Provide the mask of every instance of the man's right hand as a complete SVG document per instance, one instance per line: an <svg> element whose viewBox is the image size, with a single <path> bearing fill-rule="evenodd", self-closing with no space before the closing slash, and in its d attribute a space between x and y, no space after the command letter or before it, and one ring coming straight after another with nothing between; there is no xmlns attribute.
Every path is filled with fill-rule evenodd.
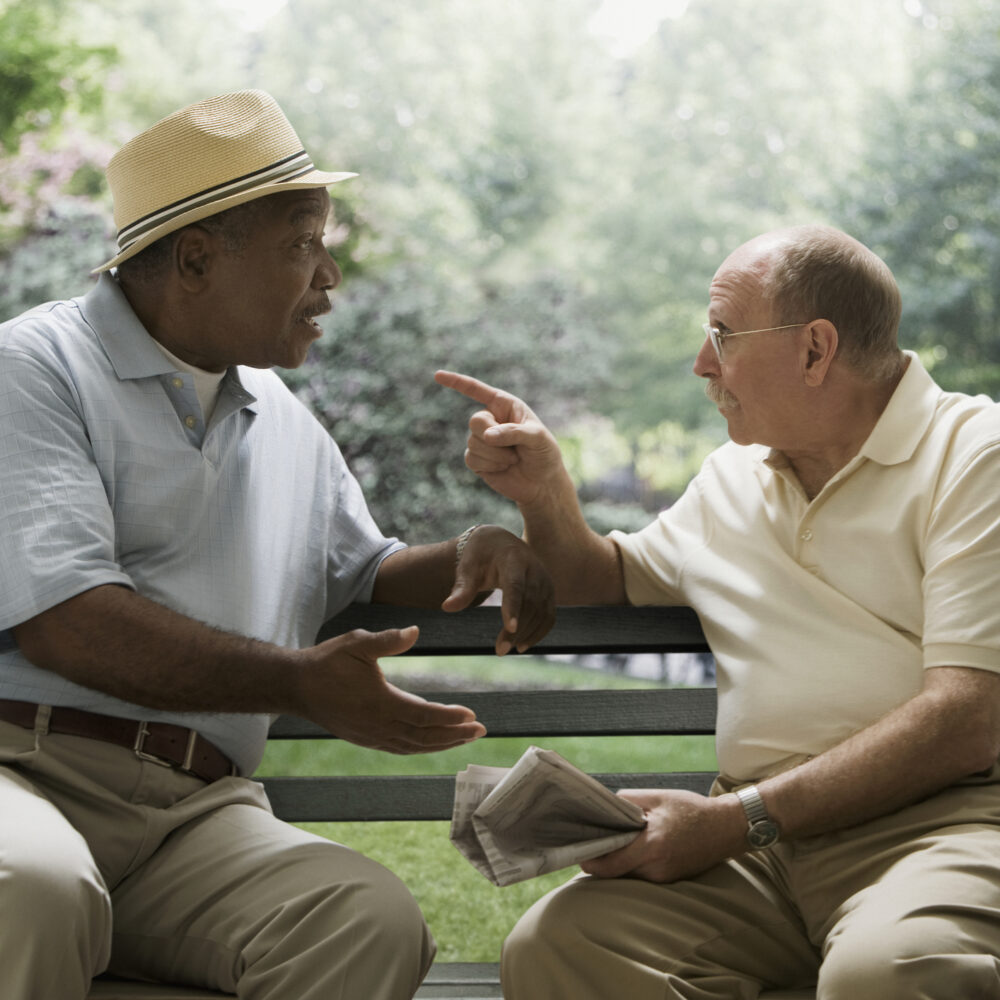
<svg viewBox="0 0 1000 1000"><path fill-rule="evenodd" d="M565 475L560 449L554 437L526 403L519 398L470 376L448 371L437 371L434 380L444 387L453 389L487 408L472 415L469 424L470 430L465 457L466 465L497 492L520 505L530 505L541 498L548 485Z"/></svg>
<svg viewBox="0 0 1000 1000"><path fill-rule="evenodd" d="M553 435L521 399L469 376L447 371L437 371L435 381L487 407L472 416L465 459L467 466L497 492L518 504L524 525L524 539L548 571L554 584L557 604L620 604L626 601L623 572L617 548L611 540L597 535L588 527L579 503L576 488L562 460L560 449Z"/></svg>
<svg viewBox="0 0 1000 1000"><path fill-rule="evenodd" d="M476 721L472 710L460 705L442 705L401 690L386 680L378 663L380 657L397 655L409 649L417 640L418 628L411 627L373 633L358 629L302 651L305 660L300 677L297 713L317 723L335 735L358 745L398 754L436 752L465 744L485 735L485 727Z"/></svg>

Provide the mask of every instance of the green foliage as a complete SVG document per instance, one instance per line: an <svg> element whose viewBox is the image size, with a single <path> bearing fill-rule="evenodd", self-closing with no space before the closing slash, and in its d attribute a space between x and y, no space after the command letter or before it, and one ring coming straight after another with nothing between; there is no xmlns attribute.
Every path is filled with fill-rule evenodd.
<svg viewBox="0 0 1000 1000"><path fill-rule="evenodd" d="M31 233L6 253L0 252L0 323L42 302L56 298L66 298L86 293L92 281L80 262L87 261L90 268L103 263L107 249L107 217L83 200L63 199L49 206L48 211L37 219Z"/></svg>
<svg viewBox="0 0 1000 1000"><path fill-rule="evenodd" d="M894 34L906 19L896 2L805 4L798 0L692 0L682 18L663 21L658 32L623 68L618 117L606 143L610 181L591 226L608 253L601 283L607 312L622 343L611 391L600 406L631 439L669 419L690 429L719 418L705 400L690 368L700 344L710 278L724 257L740 243L776 225L829 220L824 198L863 145L866 107L900 85L900 45Z"/></svg>
<svg viewBox="0 0 1000 1000"><path fill-rule="evenodd" d="M116 52L109 45L91 46L78 43L66 26L77 5L70 0L9 0L0 9L0 147L13 151L21 134L32 129L51 128L70 109L91 113L99 106L103 95L101 77L113 60Z"/></svg>
<svg viewBox="0 0 1000 1000"><path fill-rule="evenodd" d="M841 218L887 260L899 280L904 302L903 345L917 348L942 384L951 389L1000 395L1000 238L1000 199L996 183L1000 159L1000 6L975 0L944 1L925 5L925 16L907 26L915 57L913 86L898 102L884 109L883 119L872 133L864 170L855 176L840 205Z"/></svg>
<svg viewBox="0 0 1000 1000"><path fill-rule="evenodd" d="M43 96L44 119L6 83L0 124L19 137L25 124L63 120L80 130L38 129L23 134L18 154L0 165L0 244L4 313L86 288L88 272L111 248L98 246L106 195L95 196L95 181L112 148L164 113L213 92L259 85L276 94L318 164L362 175L337 188L332 246L346 277L324 340L306 369L286 376L341 441L384 527L413 541L441 537L483 518L516 526L516 516L461 466L465 424L472 406L432 385L434 367L460 368L524 395L561 434L589 515L600 529L637 526L675 496L724 427L691 372L712 272L735 245L772 225L833 220L876 247L899 274L905 299L904 345L917 347L946 385L971 391L1000 391L1000 338L996 334L998 105L998 5L986 0L851 0L815 6L796 0L693 0L642 45L619 50L591 29L602 0L423 0L417 5L384 0L290 0L259 30L241 27L244 6L229 0L157 0L121 8L100 0L18 0L0 7L0 64ZM110 72L91 51L118 50ZM102 110L85 103L104 84Z"/></svg>
<svg viewBox="0 0 1000 1000"><path fill-rule="evenodd" d="M79 126L81 120L98 111L104 95L103 80L116 55L113 46L84 44L76 39L70 26L80 6L70 0L13 0L0 6L0 148L16 154L0 160L0 319L4 319L42 301L77 294L87 287L86 272L102 261L109 227L101 201L102 171L111 148Z"/></svg>
<svg viewBox="0 0 1000 1000"><path fill-rule="evenodd" d="M340 295L324 336L306 366L282 375L334 435L360 482L382 528L415 542L451 537L469 523L486 520L518 527L514 511L474 479L461 462L467 434L467 420L477 405L433 383L436 368L463 370L529 398L540 399L547 417L557 423L584 408L588 390L602 382L601 331L580 292L554 276L510 286L484 281L460 287L446 283L431 270L399 264L376 278L357 278Z"/></svg>

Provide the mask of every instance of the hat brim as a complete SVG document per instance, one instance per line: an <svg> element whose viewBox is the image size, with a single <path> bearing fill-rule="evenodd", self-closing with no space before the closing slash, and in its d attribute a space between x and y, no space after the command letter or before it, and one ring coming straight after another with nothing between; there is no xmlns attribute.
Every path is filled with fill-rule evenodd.
<svg viewBox="0 0 1000 1000"><path fill-rule="evenodd" d="M291 190L301 190L328 186L359 175L352 172L340 172L332 173L315 170L289 181L269 182L211 202L200 206L173 218L145 234L91 273L95 275L116 267L161 238L186 226L230 208L269 195Z"/></svg>

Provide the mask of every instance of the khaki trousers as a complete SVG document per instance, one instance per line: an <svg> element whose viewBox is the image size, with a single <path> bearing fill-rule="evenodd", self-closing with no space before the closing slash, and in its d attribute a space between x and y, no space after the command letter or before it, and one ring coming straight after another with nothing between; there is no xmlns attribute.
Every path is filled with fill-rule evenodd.
<svg viewBox="0 0 1000 1000"><path fill-rule="evenodd" d="M386 869L359 854L275 819L259 784L230 777L211 783L136 757L130 750L93 740L45 733L44 721L34 732L0 722L0 976L3 1000L83 1000L93 976L107 969L126 976L214 988L251 1000L401 1000L412 997L431 962L435 946L418 907L405 886Z"/></svg>
<svg viewBox="0 0 1000 1000"><path fill-rule="evenodd" d="M667 1000L752 1000L763 989L817 986L817 1000L997 1000L1000 996L1000 783L962 784L895 814L840 833L790 842L719 865L696 879L665 885L630 879L600 880L581 875L542 899L519 921L503 948L502 977L506 1000Z"/></svg>

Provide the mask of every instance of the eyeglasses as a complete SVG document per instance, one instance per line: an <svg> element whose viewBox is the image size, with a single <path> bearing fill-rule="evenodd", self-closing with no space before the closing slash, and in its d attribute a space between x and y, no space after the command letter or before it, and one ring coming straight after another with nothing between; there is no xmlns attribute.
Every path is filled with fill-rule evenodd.
<svg viewBox="0 0 1000 1000"><path fill-rule="evenodd" d="M770 332L798 328L808 324L804 323L789 324L770 328L764 328L746 331L732 332L723 333L717 328L707 324L703 324L703 329L710 340L718 358L721 360L723 343L727 338L763 332Z"/></svg>

